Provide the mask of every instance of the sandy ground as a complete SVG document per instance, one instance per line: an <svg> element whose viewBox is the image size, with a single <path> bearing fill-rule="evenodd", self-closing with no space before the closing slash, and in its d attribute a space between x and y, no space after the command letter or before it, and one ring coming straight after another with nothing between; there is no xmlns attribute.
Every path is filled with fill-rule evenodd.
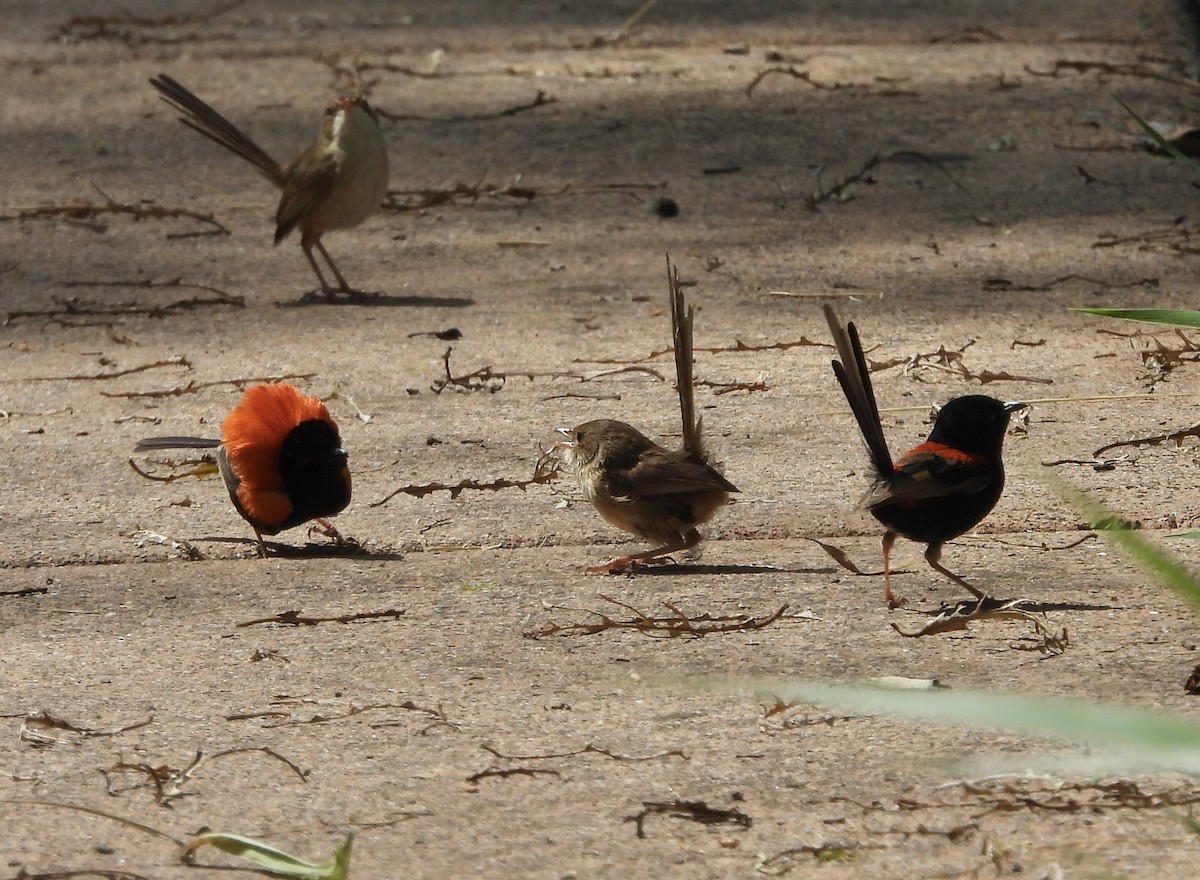
<svg viewBox="0 0 1200 880"><path fill-rule="evenodd" d="M1195 877L1195 839L1157 806L1200 798L1183 778L1015 775L1046 742L797 706L774 714L770 699L712 693L664 679L686 675L936 678L944 684L1111 699L1195 714L1182 685L1197 660L1194 616L1084 529L1050 481L1084 487L1156 536L1196 524L1196 441L1098 449L1195 423L1196 355L1188 339L1069 312L1074 305L1195 306L1194 174L1145 152L1114 94L1168 125L1194 121L1192 23L1174 3L660 3L622 36L636 3L243 3L206 20L201 3L7 4L0 151L6 166L0 216L1 513L0 876L184 877L175 842L60 803L134 820L183 842L205 827L259 837L318 860L354 831L356 878L593 877ZM880 580L843 571L811 538L838 545L866 571L879 569L879 526L854 506L866 480L864 451L828 366L823 300L857 321L881 368L874 376L895 450L925 436L930 405L969 391L1036 402L1007 440L1008 490L991 518L947 550L946 563L996 594L1057 604L1045 624L1070 643L1047 655L1027 622L991 622L954 635L905 639L940 602L961 598L902 543L897 584L910 606L888 613ZM556 427L610 416L677 443L663 254L676 260L697 310L697 394L710 443L741 495L707 528L703 556L635 578L586 575L579 569L629 545L586 505L569 479L517 489L388 496L413 484L526 480ZM134 442L147 434L215 433L245 381L276 376L327 399L352 457L356 499L336 523L366 549L347 556L290 531L264 561L217 480L150 483L128 465ZM384 294L363 304L300 304L311 274L294 240L270 247L274 194L249 167L180 126L145 81L163 70L195 89L281 158L309 142L322 105L357 63L385 122L393 169L391 209L326 242L352 283ZM641 615L732 619L732 631L677 636L580 625ZM285 611L324 621L302 626L270 621ZM151 776L185 773L158 793Z"/></svg>

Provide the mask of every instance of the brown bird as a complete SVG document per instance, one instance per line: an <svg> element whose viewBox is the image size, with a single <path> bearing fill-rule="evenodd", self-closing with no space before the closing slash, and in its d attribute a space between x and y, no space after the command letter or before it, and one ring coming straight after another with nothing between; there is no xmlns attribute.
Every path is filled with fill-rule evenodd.
<svg viewBox="0 0 1200 880"><path fill-rule="evenodd" d="M555 445L578 476L584 495L607 522L656 545L653 549L632 555L620 556L586 570L594 572L618 573L663 560L669 554L695 546L701 539L697 526L710 520L738 489L708 463L702 439L700 420L695 417L693 382L693 310L686 306L677 271L667 260L677 379L683 427L683 448L673 451L663 448L626 423L608 419L589 421L571 429L558 429L566 438Z"/></svg>
<svg viewBox="0 0 1200 880"><path fill-rule="evenodd" d="M301 246L328 300L338 294L359 295L363 293L350 287L320 240L326 232L356 227L378 210L389 186L388 156L376 113L363 96L341 97L328 102L317 140L284 166L277 162L231 122L167 74L149 80L169 105L183 114L179 121L251 163L259 172L283 192L276 213L275 245L299 227ZM322 255L338 284L330 286L313 253L314 248Z"/></svg>
<svg viewBox="0 0 1200 880"><path fill-rule="evenodd" d="M284 382L250 387L222 424L221 439L176 436L141 439L134 448L140 452L179 448L216 449L217 463L236 510L253 527L261 552L265 556L264 534L270 536L313 520L330 536L344 544L344 538L324 519L345 510L351 498L351 478L337 426L322 401L302 394L293 386Z"/></svg>
<svg viewBox="0 0 1200 880"><path fill-rule="evenodd" d="M952 399L939 410L928 440L893 461L885 439L864 353L854 323L843 326L832 307L826 305L824 311L840 357L831 364L867 444L875 480L861 503L887 528L883 538L885 599L891 609L904 603L890 589L890 553L898 535L928 545L924 557L931 567L983 601L985 594L940 564L943 545L973 528L992 510L1000 498L1005 480L1001 452L1011 413L1026 406L1023 402L1005 403L985 395L968 395Z"/></svg>

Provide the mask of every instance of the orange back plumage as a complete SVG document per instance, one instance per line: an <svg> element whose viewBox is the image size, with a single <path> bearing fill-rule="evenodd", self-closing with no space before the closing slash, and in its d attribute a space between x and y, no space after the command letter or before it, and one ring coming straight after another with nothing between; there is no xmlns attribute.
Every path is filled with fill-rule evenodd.
<svg viewBox="0 0 1200 880"><path fill-rule="evenodd" d="M222 426L222 441L232 470L239 483L237 490L238 500L252 519L268 524L281 522L291 514L291 502L284 488L279 465L280 451L286 437L300 423L311 420L325 421L336 430L337 426L320 400L302 394L294 387L285 383L257 385L248 389L239 404L228 416Z"/></svg>

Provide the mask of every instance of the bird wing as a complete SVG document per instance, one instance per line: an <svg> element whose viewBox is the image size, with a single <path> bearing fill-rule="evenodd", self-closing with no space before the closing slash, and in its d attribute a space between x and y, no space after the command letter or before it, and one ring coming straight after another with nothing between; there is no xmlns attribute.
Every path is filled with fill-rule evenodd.
<svg viewBox="0 0 1200 880"><path fill-rule="evenodd" d="M645 497L712 491L737 492L737 488L711 466L691 458L673 454L652 453L644 454L626 476L627 485L636 490L636 494Z"/></svg>
<svg viewBox="0 0 1200 880"><path fill-rule="evenodd" d="M969 495L985 490L990 482L991 464L985 459L936 444L925 443L895 461L893 476L876 483L863 500L863 506L868 508L934 499L958 495Z"/></svg>
<svg viewBox="0 0 1200 880"><path fill-rule="evenodd" d="M275 243L282 241L296 226L300 219L314 209L320 200L331 191L333 182L338 173L338 159L332 155L326 155L318 161L305 163L288 169L290 176L281 196L276 215Z"/></svg>

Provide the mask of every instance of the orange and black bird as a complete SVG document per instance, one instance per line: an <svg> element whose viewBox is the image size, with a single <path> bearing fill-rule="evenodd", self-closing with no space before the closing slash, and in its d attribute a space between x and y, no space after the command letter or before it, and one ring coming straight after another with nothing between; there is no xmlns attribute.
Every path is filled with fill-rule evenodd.
<svg viewBox="0 0 1200 880"><path fill-rule="evenodd" d="M663 560L669 554L693 547L702 539L697 527L711 519L738 489L709 464L702 439L700 421L695 415L693 380L693 310L685 305L676 270L667 262L677 378L683 429L683 447L677 451L663 448L626 423L609 419L591 420L572 429L557 429L565 438L556 445L578 477L584 495L607 522L656 545L653 549L632 555L620 556L586 570L594 572L618 573Z"/></svg>
<svg viewBox="0 0 1200 880"><path fill-rule="evenodd" d="M986 595L940 564L943 545L974 527L994 508L1002 493L1005 479L1002 461L1002 445L1012 412L1025 407L1025 403L1005 403L985 395L968 395L952 399L939 410L928 440L893 461L886 443L864 353L854 323L843 325L828 304L824 311L840 357L831 363L868 447L875 481L861 502L886 528L882 541L886 600L891 609L903 604L890 588L890 554L897 536L928 545L924 557L931 567L982 600Z"/></svg>
<svg viewBox="0 0 1200 880"><path fill-rule="evenodd" d="M215 448L218 466L236 510L254 529L261 551L265 555L264 535L270 536L313 520L341 544L342 538L325 519L345 509L351 500L351 477L338 429L321 400L301 394L294 386L281 382L250 387L223 423L220 440L177 436L144 439L137 443L135 450L141 452L178 448Z"/></svg>

